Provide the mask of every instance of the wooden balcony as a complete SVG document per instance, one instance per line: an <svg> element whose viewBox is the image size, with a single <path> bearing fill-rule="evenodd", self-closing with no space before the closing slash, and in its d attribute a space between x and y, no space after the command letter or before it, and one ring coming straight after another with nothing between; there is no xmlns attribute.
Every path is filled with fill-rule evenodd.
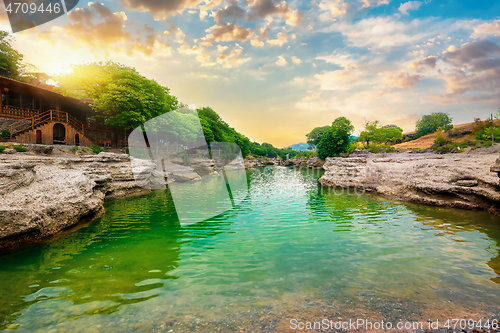
<svg viewBox="0 0 500 333"><path fill-rule="evenodd" d="M40 110L34 109L23 108L5 105L0 109L0 117L4 116L6 117L22 119L28 119L32 118L37 117L41 114Z"/></svg>

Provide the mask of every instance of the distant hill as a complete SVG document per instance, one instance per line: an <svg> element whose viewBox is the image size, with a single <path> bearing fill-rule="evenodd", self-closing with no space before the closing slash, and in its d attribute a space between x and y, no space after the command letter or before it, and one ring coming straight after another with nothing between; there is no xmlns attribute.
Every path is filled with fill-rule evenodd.
<svg viewBox="0 0 500 333"><path fill-rule="evenodd" d="M298 144L294 144L286 148L298 151L306 151L310 150L309 147L310 146L306 143L296 143Z"/></svg>

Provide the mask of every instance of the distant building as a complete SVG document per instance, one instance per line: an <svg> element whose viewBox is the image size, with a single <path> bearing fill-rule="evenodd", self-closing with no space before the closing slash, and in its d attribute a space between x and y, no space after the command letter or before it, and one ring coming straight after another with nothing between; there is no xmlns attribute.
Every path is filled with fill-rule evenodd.
<svg viewBox="0 0 500 333"><path fill-rule="evenodd" d="M117 141L119 146L126 146L127 131L117 131L109 126L105 125L103 121L93 118L97 114L88 105L74 98L65 96L53 91L54 87L45 83L51 78L43 73L33 73L34 77L30 84L0 76L0 122L1 128L6 129L10 132L10 141L26 143L60 144L85 146L96 145L109 145ZM113 135L119 136L113 139Z"/></svg>

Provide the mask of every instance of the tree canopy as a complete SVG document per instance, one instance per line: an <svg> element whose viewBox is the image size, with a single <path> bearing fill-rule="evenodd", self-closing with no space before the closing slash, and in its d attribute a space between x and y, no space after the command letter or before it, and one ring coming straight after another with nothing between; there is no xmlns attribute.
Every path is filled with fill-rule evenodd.
<svg viewBox="0 0 500 333"><path fill-rule="evenodd" d="M58 76L59 86L56 90L64 95L68 95L87 102L92 109L101 117L105 119L105 123L116 128L132 129L149 120L159 115L177 108L178 103L177 98L169 94L169 89L160 85L156 81L148 79L138 73L135 69L109 61L103 62L83 63L79 65L73 65L72 72Z"/></svg>
<svg viewBox="0 0 500 333"><path fill-rule="evenodd" d="M319 158L324 159L327 157L339 156L341 153L345 153L349 151L350 143L350 137L354 128L350 121L344 117L340 117L335 119L331 126L329 131L327 131L323 134L321 139L317 146L317 154Z"/></svg>
<svg viewBox="0 0 500 333"><path fill-rule="evenodd" d="M387 144L388 143L393 143L397 141L402 139L402 135L403 129L395 125L390 125L380 126L378 120L371 122L367 121L365 124L365 130L361 132L358 141L365 143L369 147L369 142L375 142Z"/></svg>
<svg viewBox="0 0 500 333"><path fill-rule="evenodd" d="M319 142L320 142L323 135L324 134L331 129L331 126L326 125L328 126L317 127L313 129L310 133L306 134L307 139L307 143L312 147L313 147L317 146Z"/></svg>
<svg viewBox="0 0 500 333"><path fill-rule="evenodd" d="M416 126L416 136L419 137L436 132L440 128L447 130L453 128L452 124L452 118L446 113L439 112L437 113L433 113L430 115L424 115L421 119L417 121Z"/></svg>
<svg viewBox="0 0 500 333"><path fill-rule="evenodd" d="M11 47L12 37L5 31L0 31L0 75L6 77L22 81L26 81L26 66L23 62L23 55L16 50Z"/></svg>

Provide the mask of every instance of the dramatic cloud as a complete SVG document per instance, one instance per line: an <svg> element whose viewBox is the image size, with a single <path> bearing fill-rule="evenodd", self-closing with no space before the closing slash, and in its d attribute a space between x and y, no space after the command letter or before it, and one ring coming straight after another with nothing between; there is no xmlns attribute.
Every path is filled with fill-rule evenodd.
<svg viewBox="0 0 500 333"><path fill-rule="evenodd" d="M444 53L443 62L453 65L453 69L449 72L445 72L442 77L447 83L449 94L463 94L469 91L489 92L489 94L498 95L498 88L500 85L500 46L492 41L486 39L484 40L471 42L463 44L460 48L451 47Z"/></svg>
<svg viewBox="0 0 500 333"><path fill-rule="evenodd" d="M214 19L220 24L223 24L223 19L227 19L229 18L234 24L236 20L244 17L245 13L245 10L241 8L234 4L227 6L218 10L214 15Z"/></svg>
<svg viewBox="0 0 500 333"><path fill-rule="evenodd" d="M275 0L246 0L245 3L248 7L249 10L246 18L251 21L263 19L269 16L277 16L281 17L286 20L286 24L291 25L296 27L300 26L301 20L304 14L296 10L293 11L285 1L281 1L278 5Z"/></svg>
<svg viewBox="0 0 500 333"><path fill-rule="evenodd" d="M165 18L174 13L181 13L185 9L192 8L196 8L200 4L204 2L204 0L138 0L121 0L124 6L128 9L144 12L148 12L154 17L161 18Z"/></svg>
<svg viewBox="0 0 500 333"><path fill-rule="evenodd" d="M431 68L435 68L438 57L436 56L430 56L422 60L414 62L407 66L410 70L411 69L415 70L419 72L422 71L423 68L427 67Z"/></svg>
<svg viewBox="0 0 500 333"><path fill-rule="evenodd" d="M408 15L408 11L411 10L417 10L422 4L422 2L418 1L408 1L408 2L401 4L399 8L398 8L400 12L406 15Z"/></svg>
<svg viewBox="0 0 500 333"><path fill-rule="evenodd" d="M493 55L500 55L500 46L489 40L485 39L480 41L475 41L463 44L459 50L454 47L450 47L444 54L443 61L455 65L453 66L461 67L468 64L472 65L474 67L481 67L480 63L482 63Z"/></svg>
<svg viewBox="0 0 500 333"><path fill-rule="evenodd" d="M245 41L253 36L253 31L243 26L240 26L234 23L227 23L223 22L213 26L207 30L208 34L205 38L209 41L214 41L218 42L223 41L234 41L238 40L241 41Z"/></svg>
<svg viewBox="0 0 500 333"><path fill-rule="evenodd" d="M123 12L114 12L99 2L89 2L88 7L78 8L68 13L68 18L70 22L61 28L55 26L51 32L43 31L37 34L37 39L48 41L52 40L53 45L56 38L65 36L77 41L70 44L74 48L78 48L87 46L95 50L111 51L117 53L125 53L129 56L133 56L136 51L149 57L155 54L169 54L172 49L170 45L156 38L154 29L147 24L142 26L143 37L134 37L131 33L126 31L127 15Z"/></svg>

